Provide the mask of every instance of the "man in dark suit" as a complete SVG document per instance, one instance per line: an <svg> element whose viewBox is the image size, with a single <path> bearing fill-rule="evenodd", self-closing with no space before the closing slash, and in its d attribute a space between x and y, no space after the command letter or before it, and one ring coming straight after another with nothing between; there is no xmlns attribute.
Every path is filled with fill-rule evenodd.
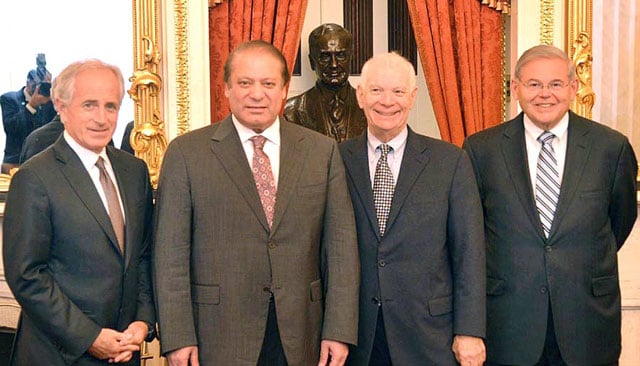
<svg viewBox="0 0 640 366"><path fill-rule="evenodd" d="M95 59L71 64L63 70L53 83L56 108L67 129L51 148L27 161L13 177L6 204L3 231L5 273L9 286L22 308L12 359L12 365L105 365L112 362L140 364L134 356L143 340L149 337L156 321L151 286L149 245L152 208L149 176L144 162L108 145L116 126L118 111L124 94L123 79L119 69Z"/></svg>
<svg viewBox="0 0 640 366"><path fill-rule="evenodd" d="M133 155L135 155L135 151L131 145L130 139L132 131L135 126L134 121L130 121L126 126L122 137L120 149L129 153Z"/></svg>
<svg viewBox="0 0 640 366"><path fill-rule="evenodd" d="M162 351L172 365L249 365L290 366L305 365L343 365L347 356L349 344L355 344L357 337L359 267L353 210L349 198L344 169L336 142L311 130L282 121L279 117L289 77L284 57L274 46L262 41L248 41L232 52L226 62L224 74L231 115L222 121L174 139L167 148L160 176L156 210L154 273Z"/></svg>
<svg viewBox="0 0 640 366"><path fill-rule="evenodd" d="M284 117L286 121L301 125L333 138L339 142L360 135L366 128L366 117L358 105L355 90L349 82L350 64L352 53L352 37L348 30L337 24L328 23L320 25L309 34L309 59L311 67L315 72L317 77L316 85L302 94L288 99L284 109Z"/></svg>
<svg viewBox="0 0 640 366"><path fill-rule="evenodd" d="M24 163L30 158L50 146L53 145L63 132L64 130L64 126L58 114L56 114L52 121L40 127L29 134L24 141L20 155L20 164Z"/></svg>
<svg viewBox="0 0 640 366"><path fill-rule="evenodd" d="M55 117L56 113L48 91L44 92L44 85L50 85L52 75L47 71L40 73L35 69L28 72L26 86L17 91L9 92L0 96L0 105L2 112L2 120L6 138L5 152L2 164L2 173L8 173L11 169L19 166L19 159L24 140L31 132L49 122Z"/></svg>
<svg viewBox="0 0 640 366"><path fill-rule="evenodd" d="M485 253L480 202L469 159L461 149L451 144L416 134L407 125L407 119L417 94L415 72L410 62L394 52L375 56L363 66L361 83L357 89L358 100L367 117L368 129L361 137L339 144L347 172L349 188L355 212L362 272L361 279L358 347L353 349L348 364L355 365L456 365L456 361L464 365L482 365L484 360L485 308Z"/></svg>
<svg viewBox="0 0 640 366"><path fill-rule="evenodd" d="M496 365L617 365L621 347L621 304L618 274L617 253L632 229L637 214L635 181L637 170L636 158L627 138L615 131L579 116L568 110L579 88L574 65L564 52L554 46L532 47L522 55L516 65L511 87L523 111L515 119L468 137L464 146L473 162L484 208L487 252L487 346L488 364Z"/></svg>

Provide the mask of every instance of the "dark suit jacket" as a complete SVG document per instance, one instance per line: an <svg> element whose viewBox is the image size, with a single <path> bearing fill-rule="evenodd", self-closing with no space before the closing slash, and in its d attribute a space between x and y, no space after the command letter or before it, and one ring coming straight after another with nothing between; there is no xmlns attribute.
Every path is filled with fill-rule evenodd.
<svg viewBox="0 0 640 366"><path fill-rule="evenodd" d="M463 146L469 153L476 172L485 214L485 233L487 244L487 304L488 310L487 350L489 361L502 364L535 364L542 353L546 333L549 301L552 309L556 337L564 361L571 365L598 365L618 361L621 346L620 319L621 315L617 252L629 234L637 215L635 183L637 168L636 158L627 139L619 133L570 112L566 158L560 196L549 238L545 239L537 214L528 167L522 114L508 122L469 137Z"/></svg>
<svg viewBox="0 0 640 366"><path fill-rule="evenodd" d="M52 121L35 130L28 135L24 142L20 156L20 162L21 164L25 162L30 158L53 144L60 136L64 131L64 126L60 119L60 115L56 115Z"/></svg>
<svg viewBox="0 0 640 366"><path fill-rule="evenodd" d="M366 129L367 125L367 121L363 111L358 104L355 89L349 85L344 88L342 94L346 95L344 99L346 109L343 118L345 122L346 133L343 139L332 135L330 126L332 122L329 116L330 111L320 86L316 85L302 94L288 99L284 109L284 117L286 121L304 126L325 135L340 141L361 135ZM332 93L326 89L325 94Z"/></svg>
<svg viewBox="0 0 640 366"><path fill-rule="evenodd" d="M86 352L103 327L123 331L132 321L141 320L153 324L155 319L150 280L149 244L152 209L150 183L145 163L112 147L106 149L115 173L124 207L126 223L125 256L121 256L108 214L88 173L77 156L61 136L54 146L25 163L13 177L6 204L3 231L5 274L11 290L22 307L13 356L13 365L101 365L107 363L89 356Z"/></svg>
<svg viewBox="0 0 640 366"><path fill-rule="evenodd" d="M357 338L359 268L353 211L349 200L344 169L335 141L297 125L281 122L280 172L273 228L269 229L251 170L232 120L228 117L222 121L176 138L170 143L163 161L157 199L154 266L161 343L164 353L186 346L198 345L200 362L204 365L256 365L264 336L270 293L273 293L282 343L289 365L316 365L318 361L320 338L355 344Z"/></svg>
<svg viewBox="0 0 640 366"><path fill-rule="evenodd" d="M45 104L39 107L36 114L32 114L26 107L27 102L22 87L19 91L9 92L0 96L0 106L2 110L2 120L6 138L5 152L3 162L6 163L18 164L23 143L26 137L34 130L49 122L55 117L56 113L51 102Z"/></svg>
<svg viewBox="0 0 640 366"><path fill-rule="evenodd" d="M126 126L122 139L120 149L129 153L133 155L135 155L135 151L133 149L131 145L130 140L131 133L134 127L134 121L130 121Z"/></svg>
<svg viewBox="0 0 640 366"><path fill-rule="evenodd" d="M368 162L366 133L355 139L342 143L340 147L347 171L349 187L356 217L362 274L360 293L359 335L358 347L351 350L349 365L368 365L375 332L380 300L391 358L394 365L456 365L455 359L451 349L453 336L457 334L483 337L485 333L485 257L481 207L471 165L466 154L454 145L416 134L410 128L384 237L380 237L374 205Z"/></svg>

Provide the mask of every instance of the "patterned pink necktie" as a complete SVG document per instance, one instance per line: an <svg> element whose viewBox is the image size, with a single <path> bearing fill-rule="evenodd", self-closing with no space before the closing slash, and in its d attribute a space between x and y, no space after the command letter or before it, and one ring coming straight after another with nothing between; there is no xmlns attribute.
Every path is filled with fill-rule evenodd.
<svg viewBox="0 0 640 366"><path fill-rule="evenodd" d="M272 171L269 158L263 151L263 147L266 141L265 137L261 135L257 135L250 138L254 146L254 151L252 169L256 185L265 214L270 228L271 228L273 220L276 201L276 189L275 182Z"/></svg>

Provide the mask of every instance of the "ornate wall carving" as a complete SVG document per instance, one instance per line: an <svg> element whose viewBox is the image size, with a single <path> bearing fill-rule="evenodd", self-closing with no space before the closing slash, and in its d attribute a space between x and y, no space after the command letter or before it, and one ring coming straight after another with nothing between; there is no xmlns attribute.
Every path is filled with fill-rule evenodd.
<svg viewBox="0 0 640 366"><path fill-rule="evenodd" d="M134 116L135 126L131 133L131 145L136 155L144 160L148 166L152 185L156 189L162 159L167 145L164 124L160 107L162 95L162 78L160 74L160 65L162 52L159 47L160 43L158 0L133 0L133 21L134 73L129 79L132 84L128 92L134 102Z"/></svg>
<svg viewBox="0 0 640 366"><path fill-rule="evenodd" d="M576 67L576 71L579 84L577 96L571 107L573 111L582 116L588 118L592 118L592 110L595 103L595 93L592 87L592 74L593 52L592 46L593 6L592 0L568 0L567 5L567 28L566 32L567 38L566 42L568 55L571 57Z"/></svg>

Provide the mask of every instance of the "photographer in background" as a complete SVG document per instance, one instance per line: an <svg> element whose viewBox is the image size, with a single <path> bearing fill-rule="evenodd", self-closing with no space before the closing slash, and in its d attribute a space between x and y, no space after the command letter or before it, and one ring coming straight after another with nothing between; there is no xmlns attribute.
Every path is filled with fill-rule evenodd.
<svg viewBox="0 0 640 366"><path fill-rule="evenodd" d="M56 113L50 98L51 74L46 68L46 60L45 55L41 53L36 57L37 68L28 72L26 86L17 91L8 92L0 96L0 105L2 112L2 120L6 138L6 143L4 157L2 163L1 172L8 174L12 168L18 167L20 154L25 138L34 130L51 121Z"/></svg>

